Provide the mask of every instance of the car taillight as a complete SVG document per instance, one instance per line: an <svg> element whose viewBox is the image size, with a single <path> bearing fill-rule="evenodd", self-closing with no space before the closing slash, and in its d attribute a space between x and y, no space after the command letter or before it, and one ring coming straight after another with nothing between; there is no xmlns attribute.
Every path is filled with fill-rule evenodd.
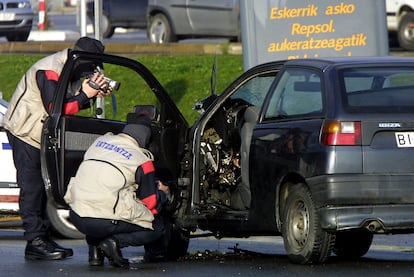
<svg viewBox="0 0 414 277"><path fill-rule="evenodd" d="M361 145L361 122L357 121L326 121L322 129L322 137L321 135L322 144L327 145Z"/></svg>

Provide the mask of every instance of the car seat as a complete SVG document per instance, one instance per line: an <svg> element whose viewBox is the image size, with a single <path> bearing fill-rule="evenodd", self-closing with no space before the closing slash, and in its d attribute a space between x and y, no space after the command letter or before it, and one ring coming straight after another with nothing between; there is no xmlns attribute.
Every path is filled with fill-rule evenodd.
<svg viewBox="0 0 414 277"><path fill-rule="evenodd" d="M242 181L237 187L232 196L231 204L233 208L242 210L250 208L251 196L249 178L249 153L252 135L253 129L257 122L259 115L259 107L255 106L250 106L245 109L244 115L244 122L240 130L241 144L240 154L241 158L240 163L241 169L241 173Z"/></svg>

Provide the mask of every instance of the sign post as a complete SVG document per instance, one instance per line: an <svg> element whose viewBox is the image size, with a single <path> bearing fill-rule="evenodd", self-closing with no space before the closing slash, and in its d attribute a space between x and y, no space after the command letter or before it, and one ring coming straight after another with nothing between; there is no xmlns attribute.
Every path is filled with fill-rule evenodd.
<svg viewBox="0 0 414 277"><path fill-rule="evenodd" d="M47 29L47 21L46 4L46 0L39 0L39 4L38 19L38 29L42 31Z"/></svg>
<svg viewBox="0 0 414 277"><path fill-rule="evenodd" d="M386 23L386 15L385 0L317 0L313 1L293 0L270 0L262 1L240 0L242 37L244 65L245 70L255 65L274 60L343 56L379 56L388 55L388 35Z"/></svg>

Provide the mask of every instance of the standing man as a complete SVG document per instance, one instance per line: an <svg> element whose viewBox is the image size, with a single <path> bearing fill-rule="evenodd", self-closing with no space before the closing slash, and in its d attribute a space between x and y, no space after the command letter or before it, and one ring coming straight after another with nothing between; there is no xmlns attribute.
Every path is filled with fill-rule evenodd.
<svg viewBox="0 0 414 277"><path fill-rule="evenodd" d="M61 259L74 255L72 249L64 248L49 238L50 226L46 210L47 198L41 172L40 146L42 125L52 107L52 102L56 89L58 80L71 49L65 49L61 51L46 57L35 63L25 74L20 81L13 95L3 121L13 153L13 158L17 173L17 182L20 188L19 207L24 229L24 237L27 241L25 252L25 258L46 260ZM89 99L103 96L102 92L88 85L90 80L85 79L81 84L80 80L83 70L93 72L92 64L82 64L73 78L73 84L79 84L76 89L74 87L68 88L68 93L64 107L64 114L74 114L80 110L89 106ZM98 53L104 53L104 46L100 41L86 37L82 37L75 44L73 50L77 50ZM100 86L104 86L105 80L103 74L95 73L91 80Z"/></svg>
<svg viewBox="0 0 414 277"><path fill-rule="evenodd" d="M125 126L122 132L116 135L109 133L97 138L85 153L84 158L76 174L69 183L65 198L71 209L71 220L78 229L86 235L86 240L89 246L89 265L94 266L103 265L105 255L112 266L127 268L129 264L128 260L123 258L120 248L131 246L140 246L145 245L146 255L151 255L162 246L164 231L164 223L160 213L169 193L169 188L156 178L152 154L144 148L149 143L151 133L150 122L147 117L142 117L139 124L129 124Z"/></svg>

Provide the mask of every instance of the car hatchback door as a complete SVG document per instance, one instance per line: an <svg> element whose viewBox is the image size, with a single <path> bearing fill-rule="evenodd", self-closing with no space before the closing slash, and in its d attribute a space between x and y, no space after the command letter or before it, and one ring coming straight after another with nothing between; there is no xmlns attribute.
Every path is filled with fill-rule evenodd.
<svg viewBox="0 0 414 277"><path fill-rule="evenodd" d="M343 82L343 90L345 94L345 108L348 114L360 117L361 133L360 145L362 146L362 172L367 174L374 173L390 174L395 173L413 173L414 153L414 122L413 118L414 104L414 71L412 67L395 65L394 67L383 67L351 69L340 70L340 75Z"/></svg>

